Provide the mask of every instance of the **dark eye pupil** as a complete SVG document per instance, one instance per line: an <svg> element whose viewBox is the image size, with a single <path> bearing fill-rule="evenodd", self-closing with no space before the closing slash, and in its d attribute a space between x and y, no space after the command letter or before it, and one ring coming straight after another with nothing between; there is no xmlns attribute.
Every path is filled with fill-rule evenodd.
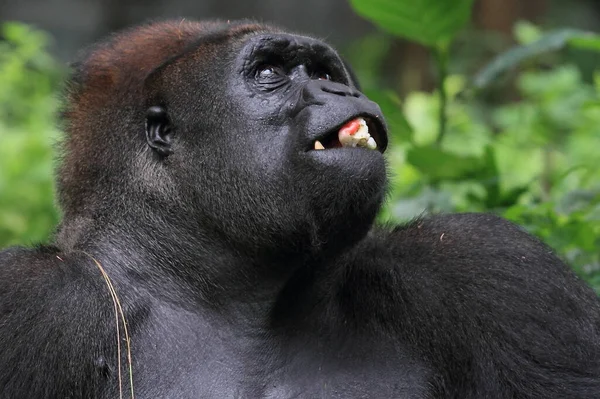
<svg viewBox="0 0 600 399"><path fill-rule="evenodd" d="M331 76L327 73L320 73L318 74L317 75L317 79L320 80L331 80Z"/></svg>

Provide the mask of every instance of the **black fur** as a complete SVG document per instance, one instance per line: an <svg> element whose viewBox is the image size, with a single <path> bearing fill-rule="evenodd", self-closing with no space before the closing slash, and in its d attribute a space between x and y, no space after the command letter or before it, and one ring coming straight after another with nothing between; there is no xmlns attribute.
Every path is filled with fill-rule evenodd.
<svg viewBox="0 0 600 399"><path fill-rule="evenodd" d="M386 146L385 125L378 107L361 94L340 57L322 42L253 23L204 23L172 21L143 26L117 35L91 49L77 66L66 103L66 141L59 177L59 196L65 216L52 245L33 249L13 248L0 252L0 396L8 398L112 398L131 395L125 329L103 273L109 277L123 310L131 342L133 388L136 398L600 398L600 307L596 296L547 247L504 219L484 214L433 216L391 229L371 226L387 190L385 163L381 152L347 148L310 152L316 139L328 142L348 119L366 116L383 152ZM315 79L329 75L332 81Z"/></svg>

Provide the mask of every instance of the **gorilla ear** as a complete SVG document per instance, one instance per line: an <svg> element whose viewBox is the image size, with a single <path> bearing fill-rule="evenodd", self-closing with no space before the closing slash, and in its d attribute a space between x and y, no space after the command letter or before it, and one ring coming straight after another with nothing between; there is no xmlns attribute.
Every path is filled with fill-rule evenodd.
<svg viewBox="0 0 600 399"><path fill-rule="evenodd" d="M160 155L160 156L165 157L172 153L172 140L173 136L172 127L166 109L161 106L152 106L147 110L146 119L146 137L148 145Z"/></svg>

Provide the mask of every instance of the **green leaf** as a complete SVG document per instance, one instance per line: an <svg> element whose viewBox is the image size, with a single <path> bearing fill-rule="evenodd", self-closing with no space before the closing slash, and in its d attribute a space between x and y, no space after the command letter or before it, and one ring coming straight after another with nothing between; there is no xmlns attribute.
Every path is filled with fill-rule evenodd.
<svg viewBox="0 0 600 399"><path fill-rule="evenodd" d="M471 86L477 89L484 88L494 81L499 75L525 61L533 58L547 52L558 50L568 45L571 45L583 48L593 48L600 49L600 35L584 31L573 29L561 29L547 33L539 39L527 45L517 46L499 55L474 77Z"/></svg>
<svg viewBox="0 0 600 399"><path fill-rule="evenodd" d="M515 38L519 44L524 45L530 44L540 39L543 35L543 34L539 27L532 23L528 21L518 21L515 25L513 30Z"/></svg>
<svg viewBox="0 0 600 399"><path fill-rule="evenodd" d="M575 37L569 40L569 45L573 47L587 50L600 51L600 35L596 34L588 33L587 34Z"/></svg>
<svg viewBox="0 0 600 399"><path fill-rule="evenodd" d="M357 13L391 34L409 39L427 46L438 46L447 44L470 19L473 0L350 0L351 5Z"/></svg>
<svg viewBox="0 0 600 399"><path fill-rule="evenodd" d="M407 153L407 161L425 175L434 181L445 179L455 179L462 178L471 174L481 168L481 162L478 158L470 156L462 156L447 152L435 146L412 147Z"/></svg>

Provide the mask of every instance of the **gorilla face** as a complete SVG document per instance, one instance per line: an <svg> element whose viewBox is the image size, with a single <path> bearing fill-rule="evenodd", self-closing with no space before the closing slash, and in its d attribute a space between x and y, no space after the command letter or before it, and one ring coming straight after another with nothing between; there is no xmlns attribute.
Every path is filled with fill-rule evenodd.
<svg viewBox="0 0 600 399"><path fill-rule="evenodd" d="M385 195L386 171L382 154L387 145L386 126L379 107L360 93L340 58L330 47L314 39L286 34L262 31L237 37L228 47L234 49L228 54L220 54L216 45L205 42L160 69L150 82L154 98L148 105L162 108L166 116L158 121L171 126L157 129L170 132L166 139L169 153L163 162L182 178L172 179L185 183L180 189L195 201L196 218L244 247L275 249L312 248L318 251L351 244L366 234ZM363 118L377 146L376 150L360 147L342 147L338 136L343 125L359 117ZM248 235L248 226L254 234Z"/></svg>

